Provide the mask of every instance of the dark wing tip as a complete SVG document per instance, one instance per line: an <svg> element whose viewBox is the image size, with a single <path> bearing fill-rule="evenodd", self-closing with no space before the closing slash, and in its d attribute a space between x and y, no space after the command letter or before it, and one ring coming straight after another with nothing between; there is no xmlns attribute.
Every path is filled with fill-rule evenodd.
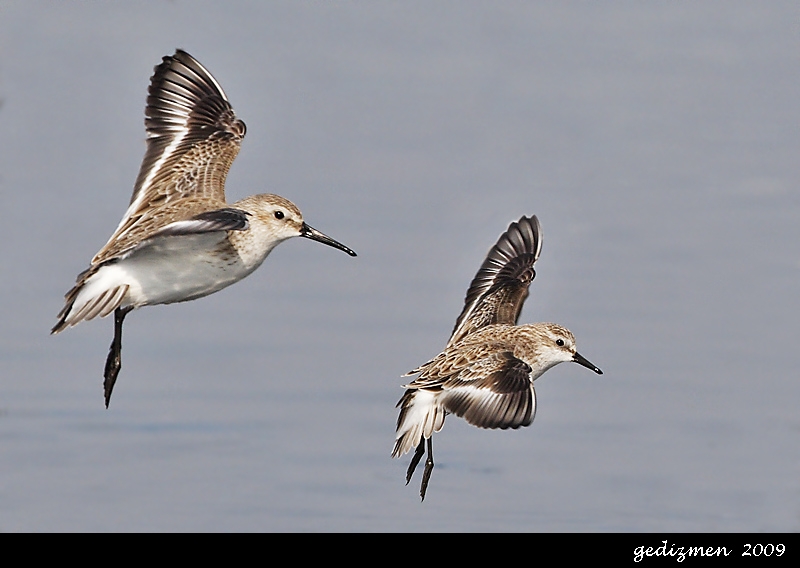
<svg viewBox="0 0 800 568"><path fill-rule="evenodd" d="M481 267L474 278L466 295L465 303L469 303L493 287L499 280L516 279L529 283L533 278L533 274L526 274L524 269L532 269L541 252L541 229L536 215L530 217L522 216L519 221L511 223L506 231L500 236L495 244L489 251Z"/></svg>
<svg viewBox="0 0 800 568"><path fill-rule="evenodd" d="M542 241L539 219L535 216L522 216L518 221L512 222L489 251L483 263L473 279L465 297L464 307L454 327L450 343L457 341L473 331L493 323L516 323L524 301L528 293L528 288L535 276L534 265L540 256Z"/></svg>
<svg viewBox="0 0 800 568"><path fill-rule="evenodd" d="M187 129L199 129L226 132L239 139L244 137L246 130L244 122L236 118L233 110L221 86L207 69L196 59L184 50L178 48L173 56L163 56L161 63L155 67L148 92L145 123L148 133L152 136L163 136Z"/></svg>
<svg viewBox="0 0 800 568"><path fill-rule="evenodd" d="M496 262L506 262L524 254L532 254L534 262L538 259L541 249L541 228L537 217L534 215L530 217L524 216L518 221L511 223L506 231L499 237L497 242L486 257L494 258Z"/></svg>

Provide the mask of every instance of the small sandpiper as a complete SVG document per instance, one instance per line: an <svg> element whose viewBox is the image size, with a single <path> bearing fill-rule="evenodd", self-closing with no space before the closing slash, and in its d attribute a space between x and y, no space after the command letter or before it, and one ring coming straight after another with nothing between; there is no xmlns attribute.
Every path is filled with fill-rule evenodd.
<svg viewBox="0 0 800 568"><path fill-rule="evenodd" d="M423 501L433 468L432 435L443 427L446 415L452 413L481 428L514 429L532 424L536 408L534 381L550 368L562 362L573 361L602 375L601 370L577 352L573 335L568 329L553 323L516 325L535 273L533 267L541 252L542 238L538 219L534 215L512 223L490 251L467 291L464 306L445 349L433 359L406 374L420 376L405 386L406 391L396 406L400 408L392 457L399 457L416 447L416 451L407 470L406 479L407 485L427 447L427 457L419 494Z"/></svg>
<svg viewBox="0 0 800 568"><path fill-rule="evenodd" d="M77 283L65 296L66 302L51 333L57 333L80 322L115 313L115 331L105 366L104 387L106 409L121 366L121 337L124 317L132 310L142 306L189 301L211 294L239 281L257 269L276 245L287 239L299 236L315 240L356 256L354 251L306 224L299 209L291 201L274 194L253 195L230 205L225 202L224 184L229 168L237 155L246 131L245 123L237 118L219 83L195 58L180 49L172 56L164 57L151 79L145 112L147 147L129 206L114 234L77 279Z"/></svg>

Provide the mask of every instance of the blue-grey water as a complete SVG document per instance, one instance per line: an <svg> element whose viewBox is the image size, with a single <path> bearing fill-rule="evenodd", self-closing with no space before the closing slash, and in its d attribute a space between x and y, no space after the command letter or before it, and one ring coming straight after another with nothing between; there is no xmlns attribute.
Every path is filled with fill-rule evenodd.
<svg viewBox="0 0 800 568"><path fill-rule="evenodd" d="M800 293L800 40L796 2L657 3L617 2L208 2L175 0L126 3L0 1L0 531L800 531ZM248 279L202 301L137 310L126 319L123 367L109 410L103 408L102 370L113 326L107 319L82 324L55 337L48 334L68 288L115 228L127 205L144 150L143 108L152 67L178 46L195 55L220 81L249 132L227 181L230 201L258 192L277 192L298 203L309 223L358 251L357 259L301 238L284 244ZM574 331L580 351L606 373L600 377L577 365L561 365L537 380L538 412L533 426L515 431L481 431L452 416L435 439L436 465L425 504L418 503L418 478L404 486L408 458L390 460L402 374L436 354L448 338L470 280L499 234L522 214L538 214L544 229L544 249L521 322L556 321Z"/></svg>

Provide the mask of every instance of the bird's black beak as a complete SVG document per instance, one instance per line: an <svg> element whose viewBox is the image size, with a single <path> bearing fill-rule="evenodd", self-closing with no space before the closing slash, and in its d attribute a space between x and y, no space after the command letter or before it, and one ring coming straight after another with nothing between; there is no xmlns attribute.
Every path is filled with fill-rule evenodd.
<svg viewBox="0 0 800 568"><path fill-rule="evenodd" d="M355 252L349 248L303 222L300 233L300 236L314 240L341 250L353 257L357 256Z"/></svg>
<svg viewBox="0 0 800 568"><path fill-rule="evenodd" d="M603 374L601 370L585 358L576 352L573 357L573 361L591 370L600 375Z"/></svg>

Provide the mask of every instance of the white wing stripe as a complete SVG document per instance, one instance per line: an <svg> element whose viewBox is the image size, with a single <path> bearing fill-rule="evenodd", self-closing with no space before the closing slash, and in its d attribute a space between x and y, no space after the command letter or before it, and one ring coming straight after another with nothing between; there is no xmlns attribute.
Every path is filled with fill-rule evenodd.
<svg viewBox="0 0 800 568"><path fill-rule="evenodd" d="M160 158L154 163L147 176L142 184L136 197L127 210L120 223L117 228L118 232L133 213L138 210L156 173L160 170L161 165L170 158L183 139L189 131L186 125L188 121L188 116L183 122L182 127L179 132L166 148ZM116 239L119 239L124 233L116 234Z"/></svg>

